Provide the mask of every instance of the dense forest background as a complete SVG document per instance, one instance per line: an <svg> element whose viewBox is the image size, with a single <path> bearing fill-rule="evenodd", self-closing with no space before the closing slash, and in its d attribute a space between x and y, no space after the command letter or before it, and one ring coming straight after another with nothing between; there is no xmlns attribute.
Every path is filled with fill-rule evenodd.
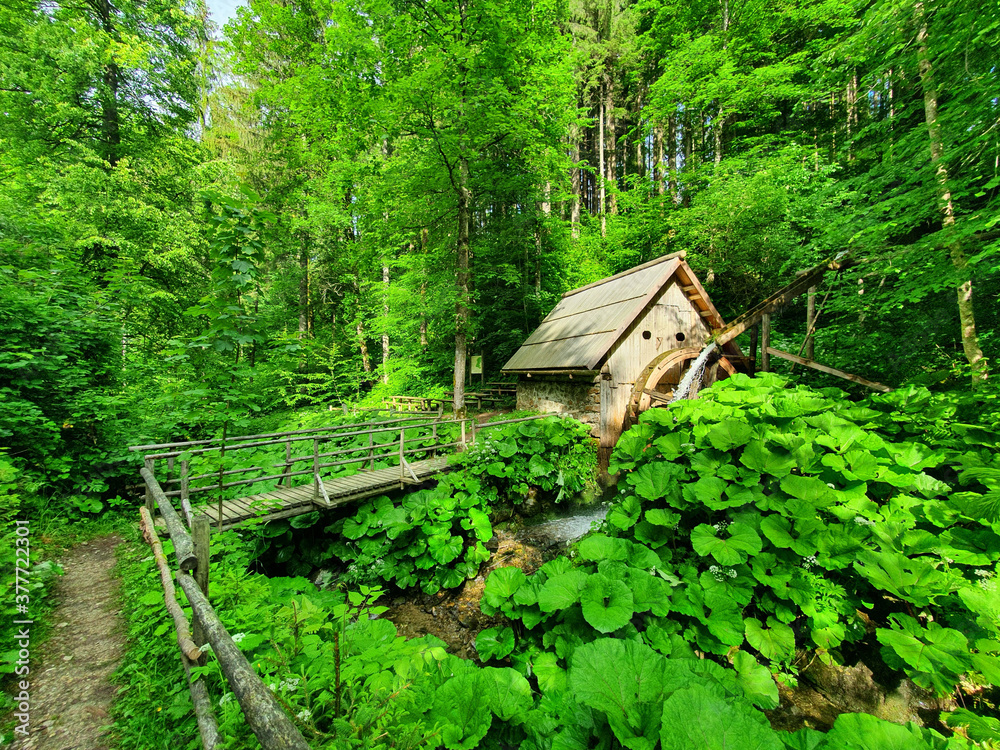
<svg viewBox="0 0 1000 750"><path fill-rule="evenodd" d="M959 0L710 0L286 0L252 0L224 30L213 29L204 7L179 0L11 0L0 6L0 426L7 459L44 487L109 494L127 444L237 429L278 410L344 402L382 393L438 394L461 390L468 354L483 354L489 380L565 291L670 252L684 250L723 316L730 319L791 279L795 272L848 249L854 264L821 287L816 359L875 380L991 389L987 368L999 348L996 298L1000 289L1000 78L996 53L1000 6ZM777 335L802 339L806 303L801 299L776 322Z"/></svg>

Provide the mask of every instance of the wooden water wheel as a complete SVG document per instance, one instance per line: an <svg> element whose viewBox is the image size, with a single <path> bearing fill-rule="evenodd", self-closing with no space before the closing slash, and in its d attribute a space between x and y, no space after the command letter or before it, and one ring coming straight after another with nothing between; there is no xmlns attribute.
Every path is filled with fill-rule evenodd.
<svg viewBox="0 0 1000 750"><path fill-rule="evenodd" d="M666 351L654 358L636 378L625 418L625 429L638 422L639 414L655 405L664 406L670 402L676 389L694 361L703 350L698 347L689 347ZM705 373L699 382L694 382L686 398L695 398L702 382L710 383L728 377L736 372L735 366L723 355L705 368Z"/></svg>

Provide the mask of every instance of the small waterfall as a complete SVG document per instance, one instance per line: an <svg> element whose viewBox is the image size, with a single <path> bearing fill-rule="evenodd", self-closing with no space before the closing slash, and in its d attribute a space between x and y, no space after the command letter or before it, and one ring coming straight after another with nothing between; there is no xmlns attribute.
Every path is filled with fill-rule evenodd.
<svg viewBox="0 0 1000 750"><path fill-rule="evenodd" d="M669 404L687 397L696 379L700 382L702 376L709 356L716 348L716 343L713 341L707 345L693 362L671 397Z"/></svg>

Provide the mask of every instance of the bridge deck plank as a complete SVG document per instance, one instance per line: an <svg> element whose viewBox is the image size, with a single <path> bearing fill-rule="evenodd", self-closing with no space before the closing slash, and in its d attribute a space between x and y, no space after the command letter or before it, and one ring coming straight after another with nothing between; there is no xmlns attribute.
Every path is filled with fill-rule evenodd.
<svg viewBox="0 0 1000 750"><path fill-rule="evenodd" d="M330 502L328 507L321 495L319 501L314 501L314 486L312 482L290 488L278 487L268 492L223 501L223 530L235 527L257 517L267 520L286 518L355 501L378 494L403 482L413 483L413 478L407 470L402 478L398 465L373 471L362 471L352 475L324 480L323 485ZM447 456L410 462L409 466L420 480L448 469ZM218 506L215 502L193 507L195 513L204 515L212 521L212 529L217 530Z"/></svg>

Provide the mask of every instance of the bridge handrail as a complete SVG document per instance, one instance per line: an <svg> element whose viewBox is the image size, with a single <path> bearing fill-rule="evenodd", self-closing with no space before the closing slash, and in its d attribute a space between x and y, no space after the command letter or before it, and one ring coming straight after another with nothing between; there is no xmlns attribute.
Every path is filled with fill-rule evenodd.
<svg viewBox="0 0 1000 750"><path fill-rule="evenodd" d="M182 560L175 575L189 602L197 629L211 646L219 665L251 728L264 750L309 750L309 745L233 640L205 595L201 585L207 585L208 545L198 553L195 568L187 567ZM176 513L152 473L144 469L143 474L149 492L146 505L140 509L141 526L155 554L159 543L152 520L153 507L158 507L164 520L173 517L174 522L167 521L167 530L175 550L194 549L193 539L177 521ZM189 688L198 713L198 723L204 747L211 750L218 740L217 725L205 688L199 679L191 679L190 663L181 645L181 660L189 679ZM188 631L186 618L176 625L179 645ZM164 598L169 611L176 602L175 593L164 587ZM205 575L200 585L192 573ZM200 573L197 566L204 566Z"/></svg>
<svg viewBox="0 0 1000 750"><path fill-rule="evenodd" d="M396 425L402 422L411 422L417 419L423 419L430 421L437 419L435 414L414 412L410 416L377 422L367 422L318 428L232 437L223 440L216 438L194 441L134 446L129 446L129 450L134 452L164 448L179 448L184 446L207 445L212 447L192 450L181 450L152 454L146 458L165 458L176 457L186 453L194 454L216 450L224 444L227 450L234 450L284 442L288 436L300 435L305 437L292 438L296 440L306 440L316 433L336 433L364 426ZM348 434L361 434L369 430L362 430ZM254 443L238 442L249 440L259 441ZM277 438L269 441L265 438ZM347 433L337 435L343 437Z"/></svg>

